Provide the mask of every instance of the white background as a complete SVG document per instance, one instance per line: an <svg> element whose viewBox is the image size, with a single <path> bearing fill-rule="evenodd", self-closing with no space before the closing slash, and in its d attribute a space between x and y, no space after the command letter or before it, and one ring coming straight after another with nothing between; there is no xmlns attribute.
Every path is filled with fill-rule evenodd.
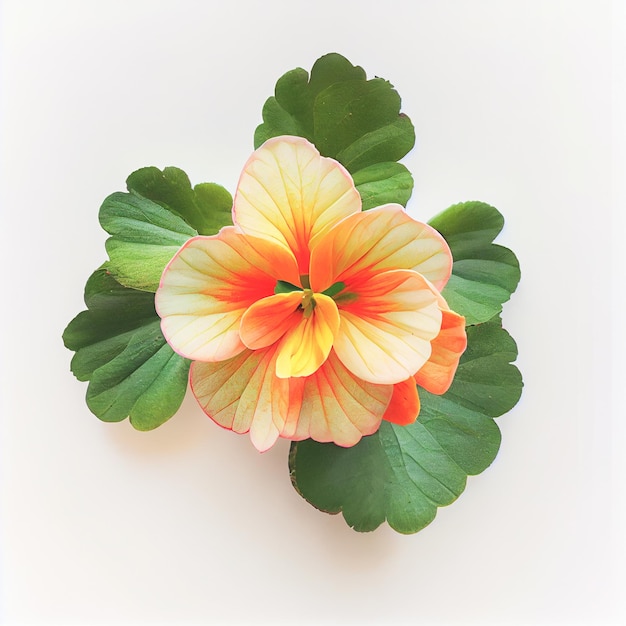
<svg viewBox="0 0 626 626"><path fill-rule="evenodd" d="M624 63L625 3L604 1L338 1L27 1L9 0L2 4L1 359L1 616L7 624L180 624L281 623L542 624L624 624L624 488L623 331L617 289L624 291ZM203 415L190 396L174 419L152 433L137 433L126 423L99 423L83 403L86 384L74 380L60 333L82 307L82 288L91 271L104 260L104 233L96 222L100 202L139 167L176 165L187 171L193 182L216 181L232 190L251 150L253 131L278 76L295 67L310 68L317 57L334 50L395 85L418 132L417 148L404 160L417 181L409 212L424 220L457 201L480 199L499 207L508 223L499 241L519 254L522 284L504 311L504 324L518 341L526 389L518 407L498 420L504 437L498 458L484 474L469 479L466 493L417 536L400 536L385 526L370 534L355 534L341 520L315 511L291 489L287 469L287 441L260 456L246 439L221 430Z"/></svg>

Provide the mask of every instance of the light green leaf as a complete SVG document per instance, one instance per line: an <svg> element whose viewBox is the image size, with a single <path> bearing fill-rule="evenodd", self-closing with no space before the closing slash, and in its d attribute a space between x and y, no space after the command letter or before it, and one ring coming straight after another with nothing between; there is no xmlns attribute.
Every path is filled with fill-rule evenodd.
<svg viewBox="0 0 626 626"><path fill-rule="evenodd" d="M126 181L128 190L136 193L163 206L184 219L186 223L202 235L214 235L224 226L232 223L232 196L226 189L216 183L200 183L193 188L186 173L181 169L174 167L167 167L162 171L155 167L146 167L132 173Z"/></svg>
<svg viewBox="0 0 626 626"><path fill-rule="evenodd" d="M100 209L99 217L101 225L111 236L106 242L106 249L110 259L109 269L119 283L127 287L140 290L156 292L164 268L179 248L190 238L199 234L180 217L157 203L131 192L132 193L115 193L106 198Z"/></svg>
<svg viewBox="0 0 626 626"><path fill-rule="evenodd" d="M411 175L404 165L398 163L386 162L369 166L357 172L354 176L354 183L362 198L363 210L369 209L389 203L398 203L405 206L411 196L413 185L413 180Z"/></svg>
<svg viewBox="0 0 626 626"><path fill-rule="evenodd" d="M384 421L378 432L361 440L355 447L347 448L307 440L291 444L290 471L294 488L314 506L329 513L342 512L347 523L357 531L372 531L386 520L392 528L403 533L417 532L433 520L438 507L451 504L465 489L467 475L479 473L491 464L499 448L500 432L492 417L514 407L521 393L522 383L518 370L510 363L517 355L515 343L501 327L499 318L495 318L488 323L468 329L468 349L461 359L457 377L449 391L442 397L435 396L420 389L422 408L416 423L403 427Z"/></svg>
<svg viewBox="0 0 626 626"><path fill-rule="evenodd" d="M400 97L389 82L379 78L368 80L362 68L353 65L342 56L334 53L320 58L312 68L310 78L306 71L300 68L287 72L277 83L274 96L267 100L263 109L263 123L255 131L255 148L271 137L283 135L296 135L304 137L313 142L323 155L334 158L343 164L356 179L366 180L367 186L357 186L362 195L365 209L386 202L395 202L406 206L413 186L412 176L405 167L401 171L393 166L413 147L415 140L414 128L408 117L400 113ZM371 166L377 169L365 173Z"/></svg>
<svg viewBox="0 0 626 626"><path fill-rule="evenodd" d="M503 303L507 301L515 290L520 278L519 263L513 252L507 248L491 243L503 228L504 219L497 209L483 202L465 202L451 207L428 222L442 234L450 246L454 260L451 278L442 293L446 299L451 309L465 316L467 324L479 324L489 320L501 312Z"/></svg>
<svg viewBox="0 0 626 626"><path fill-rule="evenodd" d="M161 171L153 166L135 171L127 178L127 186L130 193L114 193L106 199L101 207L99 216L101 225L111 236L105 244L110 259L109 268L116 279L126 287L153 292L157 289L164 268L179 248L190 238L198 234L207 235L215 234L224 226L232 223L232 197L228 191L215 183L202 183L192 188L186 173L176 167L168 167Z"/></svg>
<svg viewBox="0 0 626 626"><path fill-rule="evenodd" d="M85 290L85 301L89 310L80 313L67 327L63 336L66 346L75 352L71 369L79 380L90 381L87 393L87 406L103 421L119 421L128 416L136 429L147 430L160 425L178 409L185 393L190 363L173 352L161 334L160 322L154 307L154 292L158 287L163 269L180 247L199 232L212 234L231 222L232 198L226 190L213 183L201 184L192 189L188 178L182 170L171 167L161 171L156 168L144 168L131 174L127 182L130 193L114 193L105 200L100 210L100 224L112 236L105 242L110 261L90 277Z"/></svg>
<svg viewBox="0 0 626 626"><path fill-rule="evenodd" d="M87 392L87 403L91 411L102 420L116 422L129 417L132 425L139 430L147 430L157 427L174 414L182 402L186 389L190 362L174 353L165 340L160 330L160 321L155 311L153 294L127 288L116 282L105 266L92 274L85 287L85 300L88 310L80 313L68 326L62 336L66 347L76 352L71 364L72 371L79 380L90 381Z"/></svg>

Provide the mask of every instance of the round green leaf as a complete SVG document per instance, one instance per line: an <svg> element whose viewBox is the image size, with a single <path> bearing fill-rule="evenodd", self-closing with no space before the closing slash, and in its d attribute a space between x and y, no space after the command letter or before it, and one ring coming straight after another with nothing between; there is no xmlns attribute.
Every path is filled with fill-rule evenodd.
<svg viewBox="0 0 626 626"><path fill-rule="evenodd" d="M318 59L312 68L310 78L306 71L300 68L288 72L276 83L275 96L268 99L263 108L263 123L256 129L254 142L256 148L269 138L282 135L299 135L314 143L323 155L335 158L345 166L356 179L366 180L367 186L356 186L362 194L365 209L378 205L373 203L397 202L405 206L413 186L412 176L404 167L402 171L393 167L413 147L415 140L414 128L408 117L400 113L400 97L389 82L379 78L368 80L362 68L353 65L341 55L333 53ZM363 172L374 166L376 171Z"/></svg>
<svg viewBox="0 0 626 626"><path fill-rule="evenodd" d="M365 168L398 160L407 154L413 147L415 140L414 128L409 118L403 114L399 114L391 123L373 130L360 136L337 154L337 160L344 164L349 171L355 176ZM411 176L411 190L413 185L413 181Z"/></svg>
<svg viewBox="0 0 626 626"><path fill-rule="evenodd" d="M506 248L492 243L502 229L504 222L502 215L494 207L482 202L466 202L452 206L428 222L442 234L450 246L454 260L451 278L442 292L451 309L465 316L467 325L478 324L489 320L501 312L503 303L508 301L520 281L520 272L518 260L512 251Z"/></svg>
<svg viewBox="0 0 626 626"><path fill-rule="evenodd" d="M116 422L129 417L131 424L139 430L150 430L160 425L175 413L182 401L186 390L190 363L172 351L165 341L160 331L160 325L158 319L133 333L123 351L93 372L87 393L87 404L91 411L103 421Z"/></svg>
<svg viewBox="0 0 626 626"><path fill-rule="evenodd" d="M137 330L154 322L156 318L153 294L124 287L116 282L105 266L92 274L88 280L85 289L85 300L88 310L80 313L70 323L62 336L66 347L75 352L71 365L72 371L79 380L84 381L90 380L94 371L111 360L121 352Z"/></svg>
<svg viewBox="0 0 626 626"><path fill-rule="evenodd" d="M120 193L113 194L106 198L100 209L99 217L101 225L111 236L106 242L106 249L110 259L109 270L122 285L135 289L156 292L164 268L179 248L190 238L199 234L180 217L153 201L133 193Z"/></svg>
<svg viewBox="0 0 626 626"><path fill-rule="evenodd" d="M499 448L500 432L492 416L513 408L520 396L523 382L516 367L510 363L517 355L515 343L502 327L497 317L487 323L468 328L468 349L461 359L458 376L449 391L441 397L419 390L422 406L419 418L414 424L402 427L385 421L378 432L361 440L355 447L347 448L307 440L291 444L290 471L294 488L314 506L329 513L342 513L347 523L357 531L372 531L386 520L392 528L403 533L418 532L435 518L437 508L452 503L464 491L467 475L479 473L491 464Z"/></svg>
<svg viewBox="0 0 626 626"><path fill-rule="evenodd" d="M89 309L80 313L68 326L63 335L64 345L75 352L70 368L79 380L90 380L87 392L87 403L91 411L103 421L120 421L129 416L132 425L139 430L153 429L169 419L180 406L186 391L190 362L172 351L160 331L160 321L155 311L153 294L124 287L117 282L106 268L101 268L90 277L85 288L85 301Z"/></svg>
<svg viewBox="0 0 626 626"><path fill-rule="evenodd" d="M511 362L517 358L517 347L512 337L501 328L499 318L494 318L491 322L468 328L468 347L461 359L451 387L444 397L455 404L477 411L491 417L497 417L509 411L519 400L523 384L520 372Z"/></svg>
<svg viewBox="0 0 626 626"><path fill-rule="evenodd" d="M398 119L400 108L400 97L387 81L379 78L368 80L358 80L335 83L320 93L314 102L314 135L316 144L322 154L337 157L355 143L374 131L379 131L393 125ZM371 161L366 166L379 161ZM400 153L400 159L406 152Z"/></svg>
<svg viewBox="0 0 626 626"><path fill-rule="evenodd" d="M254 144L256 149L269 138L282 135L295 135L304 137L315 143L313 113L315 100L319 93L331 85L346 81L363 81L367 78L362 67L354 66L344 57L333 52L318 59L313 66L310 77L304 69L297 68L286 73L277 82L275 89L275 96L268 99L263 108L263 123L255 131Z"/></svg>
<svg viewBox="0 0 626 626"><path fill-rule="evenodd" d="M175 167L167 167L162 171L155 167L146 167L132 173L126 181L128 190L136 193L163 206L180 217L200 235L215 235L222 227L232 223L232 195L223 187L214 183L202 183L192 188L189 178L183 170Z"/></svg>
<svg viewBox="0 0 626 626"><path fill-rule="evenodd" d="M398 203L405 206L411 196L413 185L412 176L405 166L399 163L391 162L385 162L372 165L359 170L353 177L355 185L361 196L363 210L369 209L389 203Z"/></svg>

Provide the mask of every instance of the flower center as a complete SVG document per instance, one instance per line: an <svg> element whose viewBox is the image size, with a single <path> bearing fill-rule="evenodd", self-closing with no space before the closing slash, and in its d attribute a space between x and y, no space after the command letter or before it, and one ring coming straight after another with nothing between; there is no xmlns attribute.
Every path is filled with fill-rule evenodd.
<svg viewBox="0 0 626 626"><path fill-rule="evenodd" d="M302 299L300 303L299 308L303 311L306 318L310 317L316 305L314 297L314 293L310 287L309 275L300 275L301 286L292 284L286 281L278 280L274 290L274 294L289 293L295 291L302 291ZM352 302L356 299L356 294L345 291L345 283L341 282L336 282L321 293L332 298L338 304L348 304Z"/></svg>
<svg viewBox="0 0 626 626"><path fill-rule="evenodd" d="M305 318L309 318L311 316L316 305L313 292L311 289L304 289L301 302L299 307L303 310L303 314Z"/></svg>

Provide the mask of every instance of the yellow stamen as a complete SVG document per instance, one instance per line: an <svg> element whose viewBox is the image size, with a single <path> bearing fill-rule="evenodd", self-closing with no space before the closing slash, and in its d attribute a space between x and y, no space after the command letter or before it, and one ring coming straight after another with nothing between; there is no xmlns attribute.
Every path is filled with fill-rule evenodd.
<svg viewBox="0 0 626 626"><path fill-rule="evenodd" d="M313 291L310 289L304 289L300 306L302 308L305 319L311 316L316 305L313 295Z"/></svg>

